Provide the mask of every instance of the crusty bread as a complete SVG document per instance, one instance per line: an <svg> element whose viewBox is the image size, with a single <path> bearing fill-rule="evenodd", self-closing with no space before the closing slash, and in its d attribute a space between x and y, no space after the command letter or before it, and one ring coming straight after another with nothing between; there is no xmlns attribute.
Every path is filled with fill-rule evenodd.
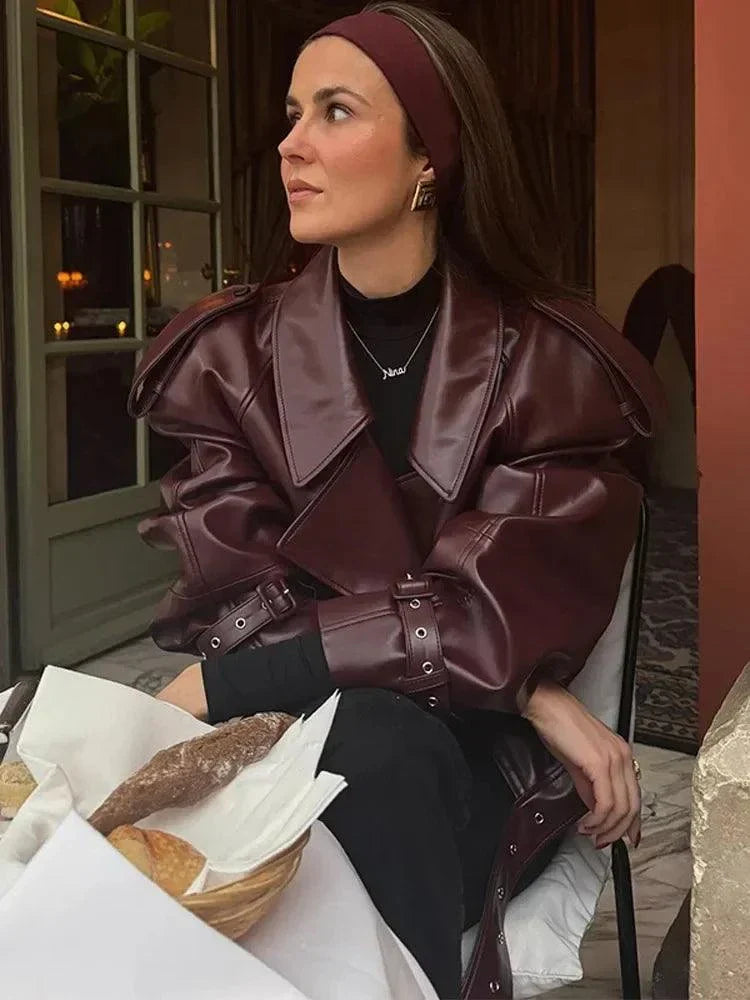
<svg viewBox="0 0 750 1000"><path fill-rule="evenodd" d="M135 823L153 813L169 807L193 805L229 783L244 767L263 758L295 719L283 713L269 712L232 721L204 735L160 751L146 765L115 789L89 818L91 824L106 836L118 826Z"/></svg>
<svg viewBox="0 0 750 1000"><path fill-rule="evenodd" d="M12 819L26 800L36 788L37 784L25 764L19 761L0 764L0 819Z"/></svg>
<svg viewBox="0 0 750 1000"><path fill-rule="evenodd" d="M142 830L133 826L120 826L111 832L107 840L143 873L173 897L178 897L184 894L202 870L206 861L205 857L186 841L178 837L159 830Z"/></svg>

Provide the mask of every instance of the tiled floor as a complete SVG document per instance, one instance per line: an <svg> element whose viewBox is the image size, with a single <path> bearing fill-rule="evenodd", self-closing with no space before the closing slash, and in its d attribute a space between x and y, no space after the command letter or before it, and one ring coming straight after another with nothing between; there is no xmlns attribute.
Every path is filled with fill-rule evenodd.
<svg viewBox="0 0 750 1000"><path fill-rule="evenodd" d="M643 998L651 997L651 971L662 941L690 886L691 866L689 847L689 827L691 782L694 758L675 752L636 744L636 755L641 765L644 808L643 836L639 848L631 853ZM614 1000L621 997L617 930L611 879L601 898L595 919L584 939L582 953L585 976L580 983L545 994L552 1000ZM84 672L154 691L195 657L161 652L147 637L112 651L83 665Z"/></svg>

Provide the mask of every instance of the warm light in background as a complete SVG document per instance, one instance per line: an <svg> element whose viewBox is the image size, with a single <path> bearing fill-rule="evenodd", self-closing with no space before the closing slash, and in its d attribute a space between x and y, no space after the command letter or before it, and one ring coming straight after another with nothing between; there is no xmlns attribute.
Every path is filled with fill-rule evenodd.
<svg viewBox="0 0 750 1000"><path fill-rule="evenodd" d="M58 321L53 324L53 330L55 339L60 340L67 338L72 324L68 321Z"/></svg>
<svg viewBox="0 0 750 1000"><path fill-rule="evenodd" d="M152 278L152 274L150 270L148 269L144 269L143 276L143 280L146 282L150 282Z"/></svg>
<svg viewBox="0 0 750 1000"><path fill-rule="evenodd" d="M78 271L69 272L65 271L59 271L56 276L60 288L64 291L81 288L85 287L88 283L86 277L82 272Z"/></svg>
<svg viewBox="0 0 750 1000"><path fill-rule="evenodd" d="M124 320L117 323L116 327L119 337L125 336L127 329L127 324Z"/></svg>

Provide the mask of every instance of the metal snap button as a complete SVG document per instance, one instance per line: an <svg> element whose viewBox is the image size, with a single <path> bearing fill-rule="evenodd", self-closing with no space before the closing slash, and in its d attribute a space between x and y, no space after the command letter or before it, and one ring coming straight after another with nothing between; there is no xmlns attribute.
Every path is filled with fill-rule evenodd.
<svg viewBox="0 0 750 1000"><path fill-rule="evenodd" d="M489 988L492 994L497 994L500 990L500 984L497 980L493 980L489 982Z"/></svg>
<svg viewBox="0 0 750 1000"><path fill-rule="evenodd" d="M425 674L429 674L433 672L434 668L433 664L429 661L425 661L422 665L422 669Z"/></svg>
<svg viewBox="0 0 750 1000"><path fill-rule="evenodd" d="M497 940L500 944L504 944L505 940L503 931L497 934Z"/></svg>
<svg viewBox="0 0 750 1000"><path fill-rule="evenodd" d="M510 844L509 850L511 855L516 855L518 850L518 848L516 844Z"/></svg>
<svg viewBox="0 0 750 1000"><path fill-rule="evenodd" d="M500 886L497 890L497 895L500 900L503 900L505 895L505 888Z"/></svg>
<svg viewBox="0 0 750 1000"><path fill-rule="evenodd" d="M409 603L411 608L416 609L420 608L421 606L421 601L418 599L412 599Z"/></svg>
<svg viewBox="0 0 750 1000"><path fill-rule="evenodd" d="M235 627L240 630L244 629L246 626L246 619L241 617L235 621Z"/></svg>
<svg viewBox="0 0 750 1000"><path fill-rule="evenodd" d="M439 699L434 696L429 696L427 700L428 706L432 709L438 707L439 703Z"/></svg>
<svg viewBox="0 0 750 1000"><path fill-rule="evenodd" d="M427 630L423 627L418 627L415 631L416 637L420 639L425 639L427 636Z"/></svg>
<svg viewBox="0 0 750 1000"><path fill-rule="evenodd" d="M544 815L537 811L534 815L534 820L537 825L540 825L544 823Z"/></svg>
<svg viewBox="0 0 750 1000"><path fill-rule="evenodd" d="M215 636L211 638L210 644L213 649L218 649L221 644L221 640Z"/></svg>

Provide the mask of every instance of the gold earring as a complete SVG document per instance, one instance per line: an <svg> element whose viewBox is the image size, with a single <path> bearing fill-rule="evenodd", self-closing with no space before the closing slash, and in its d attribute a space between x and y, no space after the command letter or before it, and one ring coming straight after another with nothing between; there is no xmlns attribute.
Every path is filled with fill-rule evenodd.
<svg viewBox="0 0 750 1000"><path fill-rule="evenodd" d="M421 180L417 182L413 199L411 205L411 211L421 211L433 208L437 205L437 183L433 180Z"/></svg>

